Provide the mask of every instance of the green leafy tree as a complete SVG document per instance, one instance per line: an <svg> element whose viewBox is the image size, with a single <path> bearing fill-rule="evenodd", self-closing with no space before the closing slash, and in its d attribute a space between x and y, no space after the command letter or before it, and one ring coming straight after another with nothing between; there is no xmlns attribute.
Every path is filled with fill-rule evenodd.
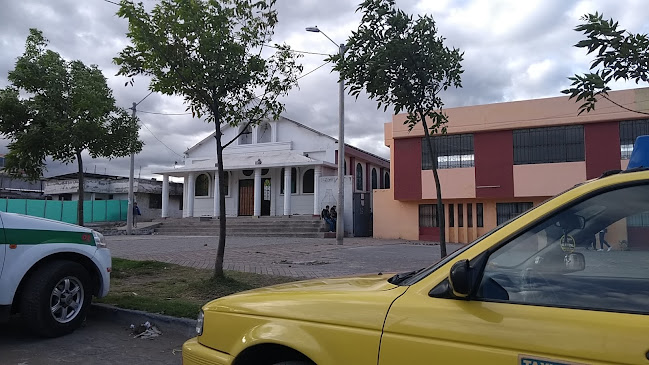
<svg viewBox="0 0 649 365"><path fill-rule="evenodd" d="M138 122L124 110L116 107L112 92L100 70L95 65L87 66L78 60L66 61L56 52L47 49L48 42L39 30L30 28L30 34L27 38L25 53L17 60L14 70L9 72L8 78L11 84L7 88L0 90L0 131L9 141L9 152L5 157L5 171L12 175L34 180L40 179L45 168L45 160L49 155L53 160L67 163L77 162L79 183L78 224L83 225L84 182L82 154L86 150L92 158L102 157L112 159L140 151L143 144L138 139Z"/></svg>
<svg viewBox="0 0 649 365"><path fill-rule="evenodd" d="M142 5L123 0L118 15L129 20L128 35L133 44L124 49L114 61L120 66L119 74L132 78L137 75L146 75L152 77L149 89L164 94L182 96L195 117L206 116L207 121L215 123L216 154L219 179L220 230L214 276L223 277L223 260L226 240L225 183L223 164L222 126L228 124L235 127L242 123L257 124L267 118L278 118L284 107L278 100L279 96L285 95L297 82L297 77L302 69L288 46L276 45L278 51L268 58L261 57L263 46L271 40L277 20L277 13L274 9L275 0L161 0L149 14Z"/></svg>
<svg viewBox="0 0 649 365"><path fill-rule="evenodd" d="M391 106L396 114L406 111L407 115L406 123L411 131L418 123L422 123L426 138L426 145L432 158L432 167L437 195L437 213L440 236L441 256L446 256L445 220L442 202L442 193L437 170L437 156L433 135L446 133L447 116L443 111L441 92L451 87L461 87L461 62L464 55L457 49L450 49L444 45L444 38L438 35L434 19L428 15L419 16L415 18L396 8L394 0L366 0L360 4L357 10L363 13L361 24L348 40L346 46L347 50L344 59L337 55L331 58L336 61L335 69L341 73L341 77L348 83L349 92L357 98L363 90L385 110Z"/></svg>
<svg viewBox="0 0 649 365"><path fill-rule="evenodd" d="M575 47L587 49L588 54L596 52L595 57L591 64L589 73L568 77L572 82L570 89L562 90L562 93L570 95L570 99L575 98L577 102L583 101L579 108L579 114L594 110L599 97L606 99L624 109L642 114L649 114L645 112L630 109L608 98L609 84L619 80L641 82L649 82L649 39L647 34L634 34L622 29L618 29L618 23L612 19L605 20L603 14L596 13L594 14L586 14L581 19L585 22L576 27L574 31L583 32L587 38L578 42Z"/></svg>

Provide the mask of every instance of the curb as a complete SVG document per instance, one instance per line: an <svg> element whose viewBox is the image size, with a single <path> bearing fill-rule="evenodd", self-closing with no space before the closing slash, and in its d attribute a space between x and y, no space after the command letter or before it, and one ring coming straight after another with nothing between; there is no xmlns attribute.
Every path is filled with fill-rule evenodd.
<svg viewBox="0 0 649 365"><path fill-rule="evenodd" d="M91 303L90 312L95 315L100 315L113 322L123 324L126 328L131 324L138 325L147 321L155 323L163 332L168 331L172 331L182 335L186 335L189 338L196 336L196 320L174 317L137 310L125 309L102 303Z"/></svg>

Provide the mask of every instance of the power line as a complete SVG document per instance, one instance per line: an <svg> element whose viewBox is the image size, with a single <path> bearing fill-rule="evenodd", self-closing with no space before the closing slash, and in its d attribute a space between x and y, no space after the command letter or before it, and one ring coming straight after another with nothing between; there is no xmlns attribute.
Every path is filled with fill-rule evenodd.
<svg viewBox="0 0 649 365"><path fill-rule="evenodd" d="M154 138L169 150L176 155L182 158L183 158L183 156L179 154L172 149L163 142L147 127L145 123L141 123L141 125L145 127L151 134Z"/></svg>
<svg viewBox="0 0 649 365"><path fill-rule="evenodd" d="M330 54L322 53L318 52L306 51L297 50L289 49L290 52L306 54L315 55L330 56ZM268 44L264 44L265 46L276 49L282 49L279 47Z"/></svg>
<svg viewBox="0 0 649 365"><path fill-rule="evenodd" d="M329 61L327 61L322 64L314 69L302 75L295 79L297 80L301 79L309 75L314 72L323 67L329 63L331 62Z"/></svg>
<svg viewBox="0 0 649 365"><path fill-rule="evenodd" d="M148 94L138 102L136 103L136 107L137 106L143 102L145 100L153 93L155 92L153 91L152 91Z"/></svg>
<svg viewBox="0 0 649 365"><path fill-rule="evenodd" d="M136 110L141 113L157 115L176 116L191 115L192 113L191 112L179 113L174 113L156 112L150 111ZM311 74L331 62L327 61L310 71L301 75L295 79L297 80L301 79ZM151 93L141 100L140 103L149 96L152 92ZM259 96L255 96L256 99L261 96L263 95L257 95Z"/></svg>
<svg viewBox="0 0 649 365"><path fill-rule="evenodd" d="M102 0L108 3L115 4L113 5L122 6L118 3L114 2L110 0Z"/></svg>
<svg viewBox="0 0 649 365"><path fill-rule="evenodd" d="M146 111L138 110L138 112L142 113L158 115L178 116L185 115L189 115L193 114L191 112L179 113L168 113L158 112Z"/></svg>

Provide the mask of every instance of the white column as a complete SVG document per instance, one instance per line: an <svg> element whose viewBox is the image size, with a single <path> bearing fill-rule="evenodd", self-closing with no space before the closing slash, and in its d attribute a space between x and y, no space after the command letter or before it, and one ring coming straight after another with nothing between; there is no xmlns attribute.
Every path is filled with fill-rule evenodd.
<svg viewBox="0 0 649 365"><path fill-rule="evenodd" d="M182 215L183 218L188 217L188 177L186 176L184 177L183 178L183 198L182 203L183 201L182 210L183 210Z"/></svg>
<svg viewBox="0 0 649 365"><path fill-rule="evenodd" d="M315 166L314 173L314 203L313 214L317 217L320 213L320 209L319 186L319 179L321 175L321 166Z"/></svg>
<svg viewBox="0 0 649 365"><path fill-rule="evenodd" d="M261 203L262 199L261 176L261 168L255 168L254 171L254 209L253 216L257 217L261 216Z"/></svg>
<svg viewBox="0 0 649 365"><path fill-rule="evenodd" d="M291 215L291 177L292 167L285 167L284 170L285 171L284 178L284 215L287 216Z"/></svg>
<svg viewBox="0 0 649 365"><path fill-rule="evenodd" d="M194 211L195 189L195 174L194 172L190 172L187 181L188 186L187 187L187 209L188 211L187 216L189 217L193 217L194 215Z"/></svg>
<svg viewBox="0 0 649 365"><path fill-rule="evenodd" d="M219 181L219 172L217 169L214 173L214 191L213 195L214 199L213 210L213 217L219 217L220 206L219 202L220 198Z"/></svg>
<svg viewBox="0 0 649 365"><path fill-rule="evenodd" d="M168 217L168 213L169 191L169 175L165 174L163 175L162 192L162 208L161 217L164 218Z"/></svg>

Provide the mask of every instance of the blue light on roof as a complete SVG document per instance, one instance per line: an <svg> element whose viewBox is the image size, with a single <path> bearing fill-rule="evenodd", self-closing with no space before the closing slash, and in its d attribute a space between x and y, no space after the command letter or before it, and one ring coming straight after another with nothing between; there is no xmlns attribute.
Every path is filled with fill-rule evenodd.
<svg viewBox="0 0 649 365"><path fill-rule="evenodd" d="M627 170L642 167L649 168L649 135L637 137L634 146L628 165Z"/></svg>

